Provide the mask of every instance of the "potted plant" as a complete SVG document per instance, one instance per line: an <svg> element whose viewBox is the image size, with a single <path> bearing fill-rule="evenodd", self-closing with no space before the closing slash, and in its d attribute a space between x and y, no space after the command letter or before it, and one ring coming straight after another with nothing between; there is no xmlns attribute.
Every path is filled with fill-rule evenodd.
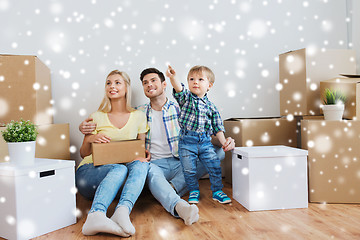
<svg viewBox="0 0 360 240"><path fill-rule="evenodd" d="M30 121L26 121L21 119L20 121L12 121L6 125L6 129L2 133L3 138L7 142L10 161L16 164L25 165L30 165L34 163L35 158L35 154L36 138L38 133L35 125Z"/></svg>
<svg viewBox="0 0 360 240"><path fill-rule="evenodd" d="M335 90L325 89L323 97L323 103L322 108L324 115L325 120L342 120L343 113L345 108L346 96L339 91L340 90Z"/></svg>

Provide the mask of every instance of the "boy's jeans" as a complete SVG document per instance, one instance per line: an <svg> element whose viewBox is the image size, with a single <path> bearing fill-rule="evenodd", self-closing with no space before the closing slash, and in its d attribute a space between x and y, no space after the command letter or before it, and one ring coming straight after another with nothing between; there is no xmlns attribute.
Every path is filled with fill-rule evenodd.
<svg viewBox="0 0 360 240"><path fill-rule="evenodd" d="M185 179L189 191L199 190L199 187L197 175L197 160L201 161L209 174L210 181L211 185L211 189L213 193L223 189L220 161L216 154L215 150L211 142L211 138L208 134L204 133L199 133L182 129L180 134L179 149L180 160L183 168Z"/></svg>
<svg viewBox="0 0 360 240"><path fill-rule="evenodd" d="M180 201L184 201L180 197L184 195L188 190L186 185L184 176L179 158L171 157L169 158L159 159L151 161L150 164L149 171L147 179L147 184L150 190L153 195L162 205L168 212L177 217L177 215L174 210L176 204ZM198 160L197 165L197 179L198 179L205 175L207 172L203 164ZM215 147L217 155L220 160L224 159L225 154L223 150L219 147ZM169 184L171 183L174 187L174 188Z"/></svg>
<svg viewBox="0 0 360 240"><path fill-rule="evenodd" d="M102 211L106 213L108 207L114 199L119 190L125 181L125 184L121 192L120 200L116 208L120 206L124 206L128 207L130 213L144 186L149 167L149 163L143 163L139 161L133 161L125 165L121 164L109 164L95 167L93 164L85 164L78 169L76 173L76 182L80 193L86 197L91 199L91 194L96 190L90 213L96 211Z"/></svg>

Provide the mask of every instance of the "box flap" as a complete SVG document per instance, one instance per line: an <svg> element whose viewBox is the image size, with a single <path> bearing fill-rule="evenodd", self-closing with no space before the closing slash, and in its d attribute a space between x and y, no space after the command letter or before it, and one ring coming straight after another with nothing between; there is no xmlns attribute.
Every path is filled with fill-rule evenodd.
<svg viewBox="0 0 360 240"><path fill-rule="evenodd" d="M0 163L0 176L18 176L29 175L34 174L34 177L36 177L40 171L41 172L50 170L54 170L73 167L75 166L75 161L69 160L48 159L40 158L35 158L35 163L32 165L27 166L17 165L11 162L8 162Z"/></svg>
<svg viewBox="0 0 360 240"><path fill-rule="evenodd" d="M342 76L350 78L360 78L360 75L354 74L339 74Z"/></svg>
<svg viewBox="0 0 360 240"><path fill-rule="evenodd" d="M234 121L249 120L261 120L274 119L285 118L287 117L279 116L276 116L272 117L259 117L243 118L230 118L223 121Z"/></svg>
<svg viewBox="0 0 360 240"><path fill-rule="evenodd" d="M360 82L360 78L354 77L355 78L345 77L338 77L334 78L326 80L320 81L320 84L327 83L334 83L332 84L338 83L336 84L343 83L349 83L351 84Z"/></svg>
<svg viewBox="0 0 360 240"><path fill-rule="evenodd" d="M246 157L250 158L267 157L275 157L296 156L307 156L308 152L309 151L301 149L280 145L277 145L273 146L264 146L242 147L236 147L233 151L233 153Z"/></svg>
<svg viewBox="0 0 360 240"><path fill-rule="evenodd" d="M303 49L291 50L284 53L278 54L280 55L287 54L292 52L301 51L299 50L303 50L306 48L301 48Z"/></svg>

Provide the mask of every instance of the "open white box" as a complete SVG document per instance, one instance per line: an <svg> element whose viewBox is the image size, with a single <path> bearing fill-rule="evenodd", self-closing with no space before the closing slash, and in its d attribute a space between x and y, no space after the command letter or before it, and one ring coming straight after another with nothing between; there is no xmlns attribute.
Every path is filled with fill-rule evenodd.
<svg viewBox="0 0 360 240"><path fill-rule="evenodd" d="M75 165L74 161L36 158L34 165L28 166L19 166L9 162L4 163L0 163L0 236L9 239L29 239L67 226L76 223L75 209L76 210L74 167Z"/></svg>
<svg viewBox="0 0 360 240"><path fill-rule="evenodd" d="M233 151L232 167L233 187L233 198L250 211L271 210L279 209L302 208L308 208L307 169L307 150L279 145L280 146L265 146L243 147L236 147Z"/></svg>

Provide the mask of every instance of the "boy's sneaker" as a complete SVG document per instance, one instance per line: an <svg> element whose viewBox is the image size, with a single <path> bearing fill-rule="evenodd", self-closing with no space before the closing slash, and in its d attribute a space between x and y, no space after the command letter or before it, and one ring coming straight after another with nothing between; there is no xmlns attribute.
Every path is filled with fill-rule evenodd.
<svg viewBox="0 0 360 240"><path fill-rule="evenodd" d="M214 192L212 198L213 196L213 200L219 201L218 202L223 204L227 203L231 203L231 199L222 191L221 190L216 192Z"/></svg>
<svg viewBox="0 0 360 240"><path fill-rule="evenodd" d="M191 203L199 203L200 194L199 190L193 190L195 191L190 191L189 198L188 202Z"/></svg>

